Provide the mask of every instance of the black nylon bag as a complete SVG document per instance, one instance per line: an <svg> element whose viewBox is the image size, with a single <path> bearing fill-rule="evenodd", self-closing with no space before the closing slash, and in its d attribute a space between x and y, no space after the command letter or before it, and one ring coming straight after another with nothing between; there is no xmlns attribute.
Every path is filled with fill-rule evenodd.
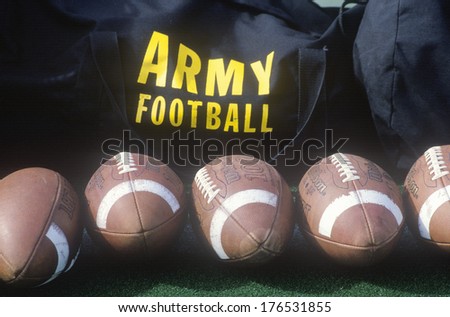
<svg viewBox="0 0 450 317"><path fill-rule="evenodd" d="M96 156L86 154L99 150L98 126L100 121L99 102L98 95L102 88L95 78L97 73L82 72L83 65L90 62L88 56L89 44L86 38L95 27L96 21L67 11L63 1L24 1L5 0L0 4L0 147L2 151L0 159L0 178L20 168L32 166L41 166L56 169L71 179L79 179L80 175L88 174L100 163Z"/></svg>
<svg viewBox="0 0 450 317"><path fill-rule="evenodd" d="M336 20L309 1L288 2L248 1L164 1L147 3L135 2L133 9L121 9L98 23L97 30L89 35L94 58L106 90L127 124L131 134L122 135L121 145L128 144L170 163L182 174L193 175L189 168L194 166L194 171L217 156L235 153L249 154L282 167L289 165L297 169L297 178L300 173L299 165L305 166L326 155L328 151L340 150L341 140L350 138L355 149L361 150L368 142L360 137L362 128L370 135L370 125L367 120L367 106L364 96L353 80L351 55L352 41L343 34ZM362 8L355 8L347 20L355 28L355 22L362 13ZM112 139L108 149L115 149L117 144Z"/></svg>
<svg viewBox="0 0 450 317"><path fill-rule="evenodd" d="M356 74L365 87L378 131L387 153L401 175L405 174L415 160L428 148L434 145L450 144L450 32L450 2L443 0L426 1L414 0L378 0L369 1L355 41L354 57Z"/></svg>
<svg viewBox="0 0 450 317"><path fill-rule="evenodd" d="M38 57L25 50L21 59L15 54L7 54L8 75L2 78L2 87L24 104L19 92L25 85L27 91L40 96L42 102L28 106L39 114L44 107L46 113L60 112L79 123L98 121L106 132L99 148L106 159L121 150L144 151L171 164L178 172L190 178L199 167L219 155L243 152L280 166L291 165L300 173L299 166L305 166L326 155L328 151L339 150L347 138L346 146L366 154L362 149L371 142L360 131L370 132L367 102L353 75L352 54L353 37L363 12L363 7L355 7L342 15L346 31L344 35L335 14L330 14L309 1L186 1L156 1L125 1L109 5L93 1L46 1L27 9L42 25L36 32L34 25L23 23L24 35L31 39L37 31L41 41L33 41L40 53ZM32 64L32 82L18 71ZM48 16L52 24L45 25ZM8 80L15 77L14 85ZM69 37L61 40L66 32Z"/></svg>

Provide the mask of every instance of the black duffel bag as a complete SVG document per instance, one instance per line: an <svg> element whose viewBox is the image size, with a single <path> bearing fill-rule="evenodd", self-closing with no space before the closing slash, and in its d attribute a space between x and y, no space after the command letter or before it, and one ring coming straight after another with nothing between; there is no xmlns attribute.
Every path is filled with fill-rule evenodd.
<svg viewBox="0 0 450 317"><path fill-rule="evenodd" d="M338 10L324 10L310 1L193 0L123 1L111 4L95 1L47 1L34 2L25 8L20 1L9 4L9 22L16 27L3 31L10 41L2 49L0 61L8 70L0 75L0 89L5 90L11 116L20 121L26 113L39 114L40 121L70 122L81 130L97 121L104 131L98 147L105 159L123 150L144 152L167 162L181 174L190 178L199 167L217 156L235 153L249 154L281 167L294 166L299 176L302 168L333 152L347 150L370 158L378 153L373 135L367 101L364 92L354 79L352 54L353 40L365 7L357 6L338 15ZM34 130L32 119L22 125L22 131ZM22 19L15 20L21 8Z"/></svg>
<svg viewBox="0 0 450 317"><path fill-rule="evenodd" d="M371 0L367 5L355 43L354 57L356 73L365 87L378 131L392 162L404 176L414 161L428 148L434 145L450 144L450 26L450 2L445 0L422 1L418 0Z"/></svg>

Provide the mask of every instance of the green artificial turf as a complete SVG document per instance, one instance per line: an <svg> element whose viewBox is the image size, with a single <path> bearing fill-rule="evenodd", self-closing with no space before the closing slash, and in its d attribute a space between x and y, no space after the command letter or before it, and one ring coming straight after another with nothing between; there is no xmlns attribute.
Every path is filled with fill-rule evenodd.
<svg viewBox="0 0 450 317"><path fill-rule="evenodd" d="M344 296L450 296L450 256L435 253L418 244L406 227L397 247L388 258L378 265L366 268L350 268L337 265L322 256L308 244L297 229L285 253L274 261L261 267L245 268L233 267L216 261L202 248L188 224L177 244L165 256L148 263L125 263L105 254L84 235L80 256L72 270L46 285L39 288L20 290L0 286L0 296L180 296ZM94 153L88 152L73 151L74 148L83 148L74 141L70 146L54 146L47 149L50 154L33 156L17 155L30 149L18 148L14 151L5 152L3 156L11 155L10 165L1 165L6 168L0 172L2 176L13 170L31 165L36 166L54 167L69 179L82 197L85 186L89 177L98 166L99 158ZM13 160L14 157L24 158L28 161Z"/></svg>
<svg viewBox="0 0 450 317"><path fill-rule="evenodd" d="M190 226L187 226L178 244L169 254L150 263L139 263L121 262L113 257L104 254L85 236L82 252L74 268L69 272L49 284L39 288L23 290L4 288L0 289L0 295L5 296L148 296L177 297L194 296L198 297L217 296L259 296L263 297L288 296L298 297L315 296L450 296L449 257L432 252L418 245L407 230L403 233L400 243L391 255L380 264L369 268L351 268L339 266L325 259L308 245L297 230L285 254L269 264L260 267L246 268L233 267L216 261L199 246Z"/></svg>

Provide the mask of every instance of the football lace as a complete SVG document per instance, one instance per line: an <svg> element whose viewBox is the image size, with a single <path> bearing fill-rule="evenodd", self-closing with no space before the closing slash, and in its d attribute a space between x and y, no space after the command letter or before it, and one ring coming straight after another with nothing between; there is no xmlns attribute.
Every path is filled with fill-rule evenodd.
<svg viewBox="0 0 450 317"><path fill-rule="evenodd" d="M342 182L347 182L360 179L355 168L351 162L348 158L348 157L343 154L339 153L338 153L331 156L331 160L332 162L336 167L340 175L343 179Z"/></svg>
<svg viewBox="0 0 450 317"><path fill-rule="evenodd" d="M196 174L195 179L195 183L205 199L209 199L207 201L208 205L215 197L220 191L220 190L213 182L207 171L206 167L201 168Z"/></svg>
<svg viewBox="0 0 450 317"><path fill-rule="evenodd" d="M439 178L449 174L449 172L445 163L441 147L440 146L436 146L429 149L425 152L425 158L433 181Z"/></svg>
<svg viewBox="0 0 450 317"><path fill-rule="evenodd" d="M122 174L134 171L138 170L137 169L136 164L133 157L131 153L123 152L121 152L115 156L115 159L117 163L116 165L119 171L119 174Z"/></svg>

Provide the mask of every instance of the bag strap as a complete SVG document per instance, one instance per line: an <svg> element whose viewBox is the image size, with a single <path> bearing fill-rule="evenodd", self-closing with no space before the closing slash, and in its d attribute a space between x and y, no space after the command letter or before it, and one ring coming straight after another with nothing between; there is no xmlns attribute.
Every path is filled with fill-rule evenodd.
<svg viewBox="0 0 450 317"><path fill-rule="evenodd" d="M345 0L342 4L339 9L338 21L339 25L341 31L344 36L347 36L347 33L346 28L344 24L344 13L346 9L347 5L351 4L355 4L364 6L368 4L369 0ZM351 23L351 24L355 24L356 23ZM360 22L357 23L359 25ZM355 36L350 36L353 37Z"/></svg>
<svg viewBox="0 0 450 317"><path fill-rule="evenodd" d="M287 145L273 157L271 157L269 163L273 163L280 156L285 154L286 149L294 145L296 141L302 134L310 121L315 109L317 108L319 104L324 104L326 95L324 90L326 70L327 67L326 60L327 47L323 47L322 49L304 48L298 50L298 76L299 82L298 93L298 110L297 133Z"/></svg>
<svg viewBox="0 0 450 317"><path fill-rule="evenodd" d="M117 34L114 32L92 32L90 35L90 42L92 55L104 90L113 106L116 109L122 120L131 131L131 127L129 123L126 110L125 91L125 87L123 79L123 72L121 67L120 56L117 38Z"/></svg>

